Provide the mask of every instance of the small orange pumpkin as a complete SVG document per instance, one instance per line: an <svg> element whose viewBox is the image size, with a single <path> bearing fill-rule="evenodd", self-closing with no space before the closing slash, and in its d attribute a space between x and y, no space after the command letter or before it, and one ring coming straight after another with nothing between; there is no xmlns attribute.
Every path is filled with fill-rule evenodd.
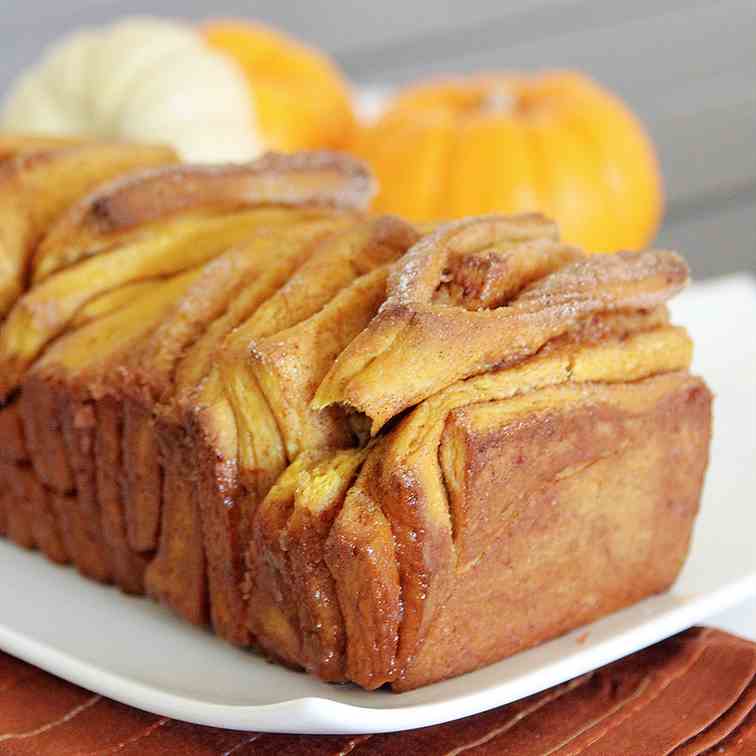
<svg viewBox="0 0 756 756"><path fill-rule="evenodd" d="M583 75L571 72L549 72L536 75L482 75L421 83L400 93L375 122L360 130L352 150L369 163L379 179L380 189L374 208L382 212L395 212L418 222L498 211L517 212L538 210L558 220L565 240L593 251L642 248L652 239L659 225L663 206L662 186L655 152L641 124L619 99Z"/></svg>
<svg viewBox="0 0 756 756"><path fill-rule="evenodd" d="M324 148L341 149L352 139L355 124L349 88L343 75L325 54L263 24L235 20L207 22L203 28L205 38L210 47L232 59L244 73L254 100L255 110L265 146L270 149L289 151Z"/></svg>

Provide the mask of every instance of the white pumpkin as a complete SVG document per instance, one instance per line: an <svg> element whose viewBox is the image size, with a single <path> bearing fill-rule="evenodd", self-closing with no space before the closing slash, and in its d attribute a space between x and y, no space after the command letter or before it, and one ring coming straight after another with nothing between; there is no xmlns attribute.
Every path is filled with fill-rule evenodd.
<svg viewBox="0 0 756 756"><path fill-rule="evenodd" d="M20 77L9 92L0 117L0 126L6 130L27 133L86 136L168 144L174 147L185 160L215 162L252 159L263 151L249 88L234 63L208 47L200 34L187 24L148 17L125 20L108 27L75 33L51 48L39 64Z"/></svg>

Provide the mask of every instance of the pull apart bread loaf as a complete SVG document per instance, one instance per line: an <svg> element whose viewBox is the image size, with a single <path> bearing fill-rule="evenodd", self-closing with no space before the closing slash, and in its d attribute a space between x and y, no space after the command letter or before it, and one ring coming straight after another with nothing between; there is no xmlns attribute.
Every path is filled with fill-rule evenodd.
<svg viewBox="0 0 756 756"><path fill-rule="evenodd" d="M687 281L687 267L674 252L650 252L592 256L560 243L556 226L538 215L477 217L431 228L365 214L373 183L361 166L340 155L269 155L251 164L214 168L172 165L173 155L155 148L10 139L0 143L3 318L0 330L0 527L13 541L74 565L86 576L154 597L194 624L210 623L219 636L330 681L407 690L490 663L670 587L685 559L708 457L711 397L703 381L688 374L692 345L684 330L670 324L665 304Z"/></svg>

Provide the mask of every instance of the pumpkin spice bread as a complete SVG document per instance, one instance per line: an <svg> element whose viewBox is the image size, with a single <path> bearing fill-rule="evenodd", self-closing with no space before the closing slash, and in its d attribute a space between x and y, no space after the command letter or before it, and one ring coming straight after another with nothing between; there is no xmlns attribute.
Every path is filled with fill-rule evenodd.
<svg viewBox="0 0 756 756"><path fill-rule="evenodd" d="M590 256L561 242L555 225L538 215L482 216L428 228L365 213L373 190L369 174L346 158L321 153L265 157L252 164L214 168L166 165L97 185L36 225L26 255L28 270L0 330L0 475L0 531L15 541L131 593L147 593L196 625L209 623L221 637L328 680L403 691L478 668L670 587L685 560L708 458L711 397L703 381L689 374L692 346L684 330L671 324L665 304L687 281L687 266L671 251ZM47 154L50 144L7 140L22 155ZM85 174L97 162L95 146L77 145L82 161ZM55 205L60 187L38 187L40 205Z"/></svg>

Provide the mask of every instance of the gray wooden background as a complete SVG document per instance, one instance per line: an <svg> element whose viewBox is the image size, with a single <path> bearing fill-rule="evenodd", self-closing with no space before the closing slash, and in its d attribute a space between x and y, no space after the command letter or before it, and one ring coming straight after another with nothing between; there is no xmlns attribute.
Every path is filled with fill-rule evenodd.
<svg viewBox="0 0 756 756"><path fill-rule="evenodd" d="M666 221L658 242L684 251L698 278L745 269L756 273L756 0L593 0L354 0L342 2L274 0L210 2L203 0L0 0L0 93L19 69L35 60L41 49L66 31L86 24L102 23L127 13L147 13L198 19L214 16L249 16L275 24L330 51L355 81L367 83L395 83L431 73L514 67L539 68L560 66L581 68L620 93L645 120L660 150L669 199Z"/></svg>

